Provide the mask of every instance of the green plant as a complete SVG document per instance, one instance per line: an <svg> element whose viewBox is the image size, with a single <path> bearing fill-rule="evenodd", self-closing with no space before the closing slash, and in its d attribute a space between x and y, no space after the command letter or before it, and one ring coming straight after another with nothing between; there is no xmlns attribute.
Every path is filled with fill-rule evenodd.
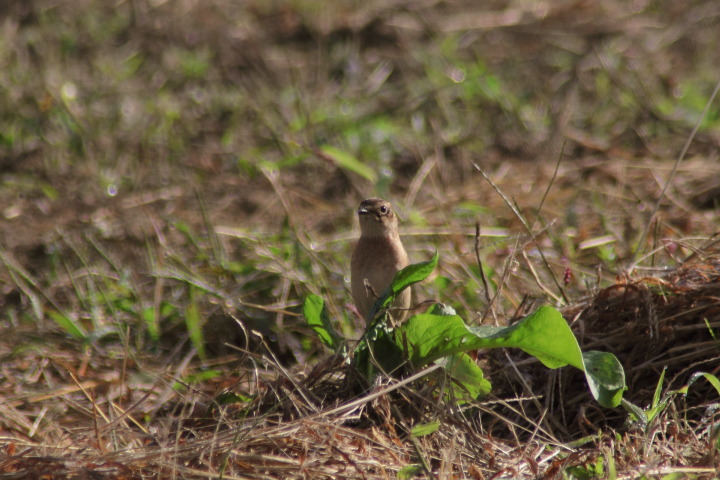
<svg viewBox="0 0 720 480"><path fill-rule="evenodd" d="M570 480L589 480L597 478L606 478L608 473L605 471L603 457L598 457L580 465L575 465L567 467L563 473L563 478Z"/></svg>
<svg viewBox="0 0 720 480"><path fill-rule="evenodd" d="M666 369L664 369L661 374L653 396L651 404L648 408L644 409L624 399L622 403L624 407L630 415L630 420L634 422L639 422L643 429L647 429L652 425L654 420L664 411L670 399L676 392L669 392L661 398L662 386Z"/></svg>
<svg viewBox="0 0 720 480"><path fill-rule="evenodd" d="M467 400L489 393L491 387L479 367L467 353L479 349L506 347L520 348L552 369L570 365L584 371L592 395L603 406L611 408L620 404L625 386L624 371L616 357L610 353L595 351L582 352L573 333L560 313L548 305L508 327L468 326L454 311L435 305L428 312L414 315L396 329L389 328L387 308L403 289L428 277L438 263L437 253L430 261L411 265L398 272L389 289L379 297L369 315L369 327L353 352L352 362L370 378L379 372L392 373L404 367L418 369L431 363L439 363L452 380L451 394L460 399ZM304 313L306 321L318 334L323 342L337 352L344 353L347 345L333 330L322 299L314 294L305 299Z"/></svg>
<svg viewBox="0 0 720 480"><path fill-rule="evenodd" d="M692 375L686 385L677 390L671 390L662 395L662 387L666 369L664 369L659 378L650 406L644 409L639 406L632 403L625 399L622 399L622 405L629 414L629 421L638 424L645 432L649 432L655 425L656 421L665 410L675 396L679 394L683 395L687 395L691 386L698 380L703 378L711 384L720 396L720 380L715 375L705 372L697 372Z"/></svg>

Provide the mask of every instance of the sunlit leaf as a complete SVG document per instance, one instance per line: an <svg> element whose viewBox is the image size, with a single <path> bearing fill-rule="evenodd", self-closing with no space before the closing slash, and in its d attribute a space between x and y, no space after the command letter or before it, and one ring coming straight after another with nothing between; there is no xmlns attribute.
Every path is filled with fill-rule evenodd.
<svg viewBox="0 0 720 480"><path fill-rule="evenodd" d="M409 360L418 367L443 357L473 350L486 348L511 347L519 348L539 359L546 366L552 369L570 365L584 371L592 394L601 405L611 408L618 405L625 387L624 373L617 359L611 353L595 352L582 353L571 329L558 311L548 306L543 306L534 313L509 327L468 327L458 315L443 315L421 314L411 317L398 330L395 341L407 346Z"/></svg>
<svg viewBox="0 0 720 480"><path fill-rule="evenodd" d="M434 270L437 265L439 258L438 252L435 252L433 258L428 261L410 265L397 272L389 288L381 294L372 307L369 317L373 318L378 311L389 306L404 289L414 284L425 280Z"/></svg>
<svg viewBox="0 0 720 480"><path fill-rule="evenodd" d="M446 357L442 360L444 370L451 380L451 398L462 402L469 401L482 397L490 393L492 387L490 382L484 378L484 374L481 368L477 364L475 360L465 353L460 353Z"/></svg>
<svg viewBox="0 0 720 480"><path fill-rule="evenodd" d="M328 313L323 300L320 296L312 294L305 298L303 306L303 314L306 320L307 325L311 327L316 333L321 341L326 345L336 351L340 348L342 341L333 328L330 322Z"/></svg>

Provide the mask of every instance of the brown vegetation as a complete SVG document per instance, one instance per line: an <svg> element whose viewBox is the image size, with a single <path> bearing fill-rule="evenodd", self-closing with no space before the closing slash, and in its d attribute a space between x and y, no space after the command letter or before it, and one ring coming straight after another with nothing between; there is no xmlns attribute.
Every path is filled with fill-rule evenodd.
<svg viewBox="0 0 720 480"><path fill-rule="evenodd" d="M717 248L720 108L711 95L720 75L720 11L716 2L471 1L261 2L128 0L119 2L6 1L0 12L0 260L0 478L71 479L215 478L394 478L413 469L421 478L660 478L669 474L708 479L719 476L718 388L704 377L683 390L698 372L720 377L720 256ZM459 406L433 393L437 374L408 379L378 377L373 383L325 350L304 324L299 307L309 292L324 296L336 329L355 339L363 322L350 314L347 275L356 204L370 194L392 197L412 263L440 251L441 265L412 295L452 305L470 323L505 324L547 302L559 307L584 348L613 352L625 366L628 401L647 414L664 370L656 416L646 422L624 409L602 409L593 401L581 374L568 368L550 371L522 352L493 350L479 355L494 388L490 397ZM413 427L440 422L433 434L413 436ZM491 289L485 293L477 258L481 258Z"/></svg>

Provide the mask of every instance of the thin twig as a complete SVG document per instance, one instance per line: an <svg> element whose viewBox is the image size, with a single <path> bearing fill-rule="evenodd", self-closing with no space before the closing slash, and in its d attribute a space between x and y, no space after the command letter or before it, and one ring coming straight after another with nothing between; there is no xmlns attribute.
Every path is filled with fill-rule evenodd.
<svg viewBox="0 0 720 480"><path fill-rule="evenodd" d="M504 193L477 164L473 162L473 166L480 172L485 179L501 197L521 222L537 247L538 252L545 267L549 272L565 303L570 303L564 289L558 280L555 274L550 267L549 263L537 239L537 235L533 235L532 228L520 211L517 205L508 198Z"/></svg>
<svg viewBox="0 0 720 480"><path fill-rule="evenodd" d="M547 197L557 177L567 141L564 141L562 145L561 150L556 163L554 172L552 177L544 193L540 203L537 210L537 215L535 224L539 218L540 220L541 212ZM536 226L533 224L533 228Z"/></svg>
<svg viewBox="0 0 720 480"><path fill-rule="evenodd" d="M485 179L498 194L521 222L527 231L531 234L531 226L527 222L525 218L519 210L517 206L511 199L506 196L504 192L500 189L484 171L479 165L473 162L473 166L478 170Z"/></svg>
<svg viewBox="0 0 720 480"><path fill-rule="evenodd" d="M422 370L415 374L379 391L345 404L339 406L326 411L321 411L317 413L307 416L306 419L311 419L333 415L346 413L358 407L366 404L375 399L392 391L394 391L442 367L438 362Z"/></svg>
<svg viewBox="0 0 720 480"><path fill-rule="evenodd" d="M485 312L482 316L480 322L482 324L489 313L493 311L493 316L495 317L494 312L492 307L495 302L499 297L502 291L503 286L507 280L508 277L511 270L512 262L515 261L515 256L518 250L519 239L516 239L514 248L512 249L512 253L507 259L503 270L503 274L498 284L498 287L488 307ZM494 319L497 326L497 318Z"/></svg>
<svg viewBox="0 0 720 480"><path fill-rule="evenodd" d="M397 417L404 427L410 434L408 438L412 444L424 470L429 478L437 478L432 469L427 459L425 454L416 438L412 434L412 429L411 427L395 404L390 404L390 408L393 414Z"/></svg>

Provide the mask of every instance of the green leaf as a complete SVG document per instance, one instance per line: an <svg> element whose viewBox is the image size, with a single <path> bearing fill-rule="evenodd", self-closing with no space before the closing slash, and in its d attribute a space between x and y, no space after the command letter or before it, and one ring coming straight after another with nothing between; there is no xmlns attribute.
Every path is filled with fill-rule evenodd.
<svg viewBox="0 0 720 480"><path fill-rule="evenodd" d="M375 170L361 162L351 154L347 152L331 146L330 145L326 145L320 148L322 155L336 163L340 167L363 177L373 183L377 183L378 177L377 173Z"/></svg>
<svg viewBox="0 0 720 480"><path fill-rule="evenodd" d="M583 359L575 337L560 313L551 307L543 306L538 311L509 327L467 327L461 317L454 315L441 315L423 314L415 315L400 327L400 335L407 338L410 361L418 367L448 355L482 348L517 347L536 357L549 368L557 368L569 364L583 370Z"/></svg>
<svg viewBox="0 0 720 480"><path fill-rule="evenodd" d="M662 371L655 390L651 406L644 411L647 423L651 422L660 415L667 405L672 392L671 392L664 398L661 397L662 393L662 388L667 367L665 367Z"/></svg>
<svg viewBox="0 0 720 480"><path fill-rule="evenodd" d="M614 457L613 452L609 451L605 451L605 455L604 456L606 460L607 468L607 480L617 480L617 471Z"/></svg>
<svg viewBox="0 0 720 480"><path fill-rule="evenodd" d="M220 407L228 405L249 404L252 402L253 398L245 395L226 390L217 395L211 403L210 403L208 411L208 416L212 416ZM247 408L233 414L237 417L240 416L244 417L248 413Z"/></svg>
<svg viewBox="0 0 720 480"><path fill-rule="evenodd" d="M574 334L560 313L555 309L549 306L542 306L537 311L513 325L509 327L496 330L497 327L475 327L470 330L476 333L486 332L491 334L486 338L504 347L516 347L537 358L548 368L558 368L569 364L582 370L583 366L582 354Z"/></svg>
<svg viewBox="0 0 720 480"><path fill-rule="evenodd" d="M438 262L439 255L436 251L431 260L407 266L396 274L388 289L376 300L371 309L368 318L372 320L354 351L353 364L369 378L373 376L377 365L385 372L393 372L404 363L403 348L398 346L387 320L387 312L383 315L378 315L379 312L390 305L402 290L425 279L431 274Z"/></svg>
<svg viewBox="0 0 720 480"><path fill-rule="evenodd" d="M323 343L337 352L343 343L341 339L334 330L331 325L328 313L323 300L320 296L312 294L305 298L303 306L303 314L306 320L307 325L313 329Z"/></svg>
<svg viewBox="0 0 720 480"><path fill-rule="evenodd" d="M666 366L662 371L654 393L652 404L652 408L656 408L660 405L661 401L662 387L664 380L664 378L667 368Z"/></svg>
<svg viewBox="0 0 720 480"><path fill-rule="evenodd" d="M435 303L428 309L426 313L437 315L441 315L446 316L456 315L457 313L454 308L448 305L441 303Z"/></svg>
<svg viewBox="0 0 720 480"><path fill-rule="evenodd" d="M371 379L378 369L387 374L391 374L404 364L403 350L397 346L391 328L387 325L388 321L377 321L367 330L355 349L353 355L353 365L365 374L367 379Z"/></svg>
<svg viewBox="0 0 720 480"><path fill-rule="evenodd" d="M429 423L415 425L411 430L411 436L414 438L425 436L433 433L438 430L441 422L437 420Z"/></svg>
<svg viewBox="0 0 720 480"><path fill-rule="evenodd" d="M648 425L648 420L643 409L636 405L625 399L622 399L621 403L623 407L630 415L633 421L640 422L643 428Z"/></svg>
<svg viewBox="0 0 720 480"><path fill-rule="evenodd" d="M424 473L424 469L422 465L418 464L411 464L413 465L408 465L399 470L397 474L397 480L408 480L416 476L420 475Z"/></svg>
<svg viewBox="0 0 720 480"><path fill-rule="evenodd" d="M183 392L186 391L188 385L198 384L212 379L220 377L223 373L219 370L213 369L205 370L185 376L181 381L175 381L172 386L173 389L179 392Z"/></svg>
<svg viewBox="0 0 720 480"><path fill-rule="evenodd" d="M50 200L54 201L58 199L59 195L58 191L50 185L48 184L44 184L44 183L40 185L40 188L44 195Z"/></svg>
<svg viewBox="0 0 720 480"><path fill-rule="evenodd" d="M64 331L77 340L85 341L88 337L86 332L82 326L76 321L70 317L54 310L49 310L47 313Z"/></svg>
<svg viewBox="0 0 720 480"><path fill-rule="evenodd" d="M428 261L410 265L397 272L391 284L385 292L383 292L373 305L368 318L373 319L380 310L389 306L404 289L414 284L425 280L434 270L437 265L439 258L437 250L432 259Z"/></svg>
<svg viewBox="0 0 720 480"><path fill-rule="evenodd" d="M510 327L468 327L458 315L447 315L419 314L408 319L396 332L396 341L400 347L407 346L408 359L414 366L419 367L443 357L482 348L514 347L519 348L538 359L549 368L558 368L569 364L584 371L592 394L601 405L608 407L618 406L625 387L624 374L621 366L613 354L598 352L587 352L584 356L572 331L560 313L552 307L544 306Z"/></svg>
<svg viewBox="0 0 720 480"><path fill-rule="evenodd" d="M589 387L594 398L604 407L613 408L620 405L623 393L627 388L625 384L625 377L623 368L620 362L613 354L606 352L593 351L583 352L584 369Z"/></svg>
<svg viewBox="0 0 720 480"><path fill-rule="evenodd" d="M468 402L489 394L491 390L491 383L485 379L482 369L478 366L475 360L465 353L459 353L440 360L445 363L443 368L452 380L451 398L461 402Z"/></svg>

